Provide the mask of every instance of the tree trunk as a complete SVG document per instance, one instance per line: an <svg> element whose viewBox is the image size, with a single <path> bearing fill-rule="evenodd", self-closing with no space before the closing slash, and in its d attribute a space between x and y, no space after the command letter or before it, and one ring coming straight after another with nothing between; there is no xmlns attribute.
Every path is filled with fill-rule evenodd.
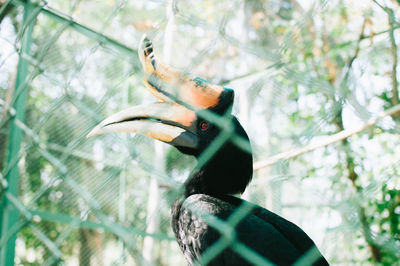
<svg viewBox="0 0 400 266"><path fill-rule="evenodd" d="M149 188L149 195L147 209L147 224L146 233L156 233L159 228L159 213L160 193L159 184L155 175L151 177ZM175 24L175 18L173 12L173 0L168 0L167 5L167 18L168 20L164 35L163 60L166 64L169 64L171 60L171 55L173 40L173 36L176 25ZM155 142L155 157L154 164L157 172L165 173L165 153L163 143ZM155 261L155 241L153 237L146 236L144 239L143 251L142 255L145 260L151 263Z"/></svg>
<svg viewBox="0 0 400 266"><path fill-rule="evenodd" d="M90 266L91 264L90 265L91 260L92 252L90 244L90 239L89 232L87 229L81 228L79 230L79 239L80 243L79 256L79 265L82 266Z"/></svg>

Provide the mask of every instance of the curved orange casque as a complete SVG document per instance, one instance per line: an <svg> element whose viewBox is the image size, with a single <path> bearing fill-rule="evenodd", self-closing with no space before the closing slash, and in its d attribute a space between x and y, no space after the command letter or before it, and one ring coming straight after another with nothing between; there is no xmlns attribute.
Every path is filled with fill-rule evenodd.
<svg viewBox="0 0 400 266"><path fill-rule="evenodd" d="M162 101L174 101L177 99L182 101L198 109L205 109L214 107L218 105L220 101L220 97L224 90L222 86L210 84L203 80L198 78L193 78L186 74L178 71L164 64L155 56L151 41L144 35L138 48L139 57L147 77L144 79L144 83L153 95ZM150 76L156 77L159 81L157 82L159 86L152 84L149 80Z"/></svg>

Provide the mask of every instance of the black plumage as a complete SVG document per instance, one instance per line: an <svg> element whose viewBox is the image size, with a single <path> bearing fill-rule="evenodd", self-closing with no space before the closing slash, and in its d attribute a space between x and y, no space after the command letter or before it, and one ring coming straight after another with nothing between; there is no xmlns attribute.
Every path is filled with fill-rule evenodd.
<svg viewBox="0 0 400 266"><path fill-rule="evenodd" d="M290 265L300 258L309 251L315 252L317 258L312 265L329 265L319 252L314 243L304 231L294 224L266 209L231 195L243 192L250 181L252 176L252 155L249 150L240 148L231 141L227 141L206 164L199 169L195 169L184 185L184 195L172 205L172 227L180 247L189 265L194 264L207 249L211 248L216 241L221 238L221 234L198 215L190 210L196 210L204 214L211 214L225 222L243 203L250 207L251 211L239 223L235 228L236 236L235 241L239 241L247 246L274 264L283 265ZM207 264L209 265L254 265L228 246ZM184 150L184 153L196 155L200 154L212 141L220 132L219 128L214 126L211 130L215 131L208 134L203 134L203 146L198 151ZM247 135L236 118L231 116L236 134L249 142Z"/></svg>
<svg viewBox="0 0 400 266"><path fill-rule="evenodd" d="M156 103L127 108L105 119L90 132L88 136L103 134L109 131L120 132L136 132L163 141L174 146L183 153L202 159L184 184L183 194L172 204L172 227L180 247L187 261L191 265L197 262L204 263L201 256L215 245L222 237L219 230L210 223L210 217L214 217L215 221L229 221L244 205L249 211L233 228L225 226L223 236L227 244L207 264L212 265L252 265L251 258L242 256L239 251L248 248L271 263L282 265L292 264L306 254L315 258L313 265L329 265L308 235L297 226L281 217L261 207L245 201L232 195L243 193L253 174L253 162L250 141L245 131L238 121L231 113L234 96L233 90L210 84L203 80L180 72L160 62L154 54L152 43L145 35L139 46L138 53L146 76L144 80L146 86L160 101ZM209 148L219 147L212 151L210 158L203 158ZM237 242L246 245L238 248ZM221 137L227 137L221 142ZM209 121L209 116L213 122Z"/></svg>

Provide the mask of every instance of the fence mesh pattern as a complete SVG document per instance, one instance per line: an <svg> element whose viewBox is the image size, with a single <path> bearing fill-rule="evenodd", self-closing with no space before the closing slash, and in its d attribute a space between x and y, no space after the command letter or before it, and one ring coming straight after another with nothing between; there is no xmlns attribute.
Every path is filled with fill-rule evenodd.
<svg viewBox="0 0 400 266"><path fill-rule="evenodd" d="M234 111L250 136L255 164L253 180L242 197L271 210L296 223L308 233L331 264L337 265L394 264L399 261L400 240L399 121L398 68L399 18L399 1L304 1L299 0L171 1L90 1L64 1L0 0L0 194L1 198L0 265L186 265L173 234L170 223L170 206L182 183L196 164L195 160L166 145L140 135L111 133L93 138L86 137L90 130L106 117L126 107L157 101L146 89L142 81L144 74L137 53L140 38L145 32L152 38L155 51L161 58L184 72L194 73L214 83L235 89ZM243 205L225 223L206 216L207 222L226 236L205 253L201 263L206 263L228 246L255 265L273 264L228 234L250 210ZM203 164L231 136L229 130L223 131L199 160ZM295 264L308 266L315 258L313 249Z"/></svg>

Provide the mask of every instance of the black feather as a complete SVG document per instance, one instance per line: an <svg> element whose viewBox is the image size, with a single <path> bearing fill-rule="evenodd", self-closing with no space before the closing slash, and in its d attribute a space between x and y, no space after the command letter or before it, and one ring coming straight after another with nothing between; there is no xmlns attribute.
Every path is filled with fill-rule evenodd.
<svg viewBox="0 0 400 266"><path fill-rule="evenodd" d="M195 264L201 258L202 254L221 238L219 231L212 227L193 210L209 215L213 215L219 219L226 221L243 204L251 205L251 211L235 226L236 239L274 264L283 265L290 265L311 249L315 249L319 255L313 265L328 265L327 261L321 255L313 242L304 231L294 224L275 214L259 206L247 202L230 194L242 193L252 178L252 158L251 149L242 149L230 139L202 166L194 170L184 185L184 195L172 205L172 227L180 247L189 265ZM207 264L210 265L252 265L252 263L244 258L228 246ZM195 151L178 148L185 153L199 156L221 132L217 126L203 135L199 149ZM250 148L249 138L236 118L232 116L232 120L236 135L246 140Z"/></svg>

